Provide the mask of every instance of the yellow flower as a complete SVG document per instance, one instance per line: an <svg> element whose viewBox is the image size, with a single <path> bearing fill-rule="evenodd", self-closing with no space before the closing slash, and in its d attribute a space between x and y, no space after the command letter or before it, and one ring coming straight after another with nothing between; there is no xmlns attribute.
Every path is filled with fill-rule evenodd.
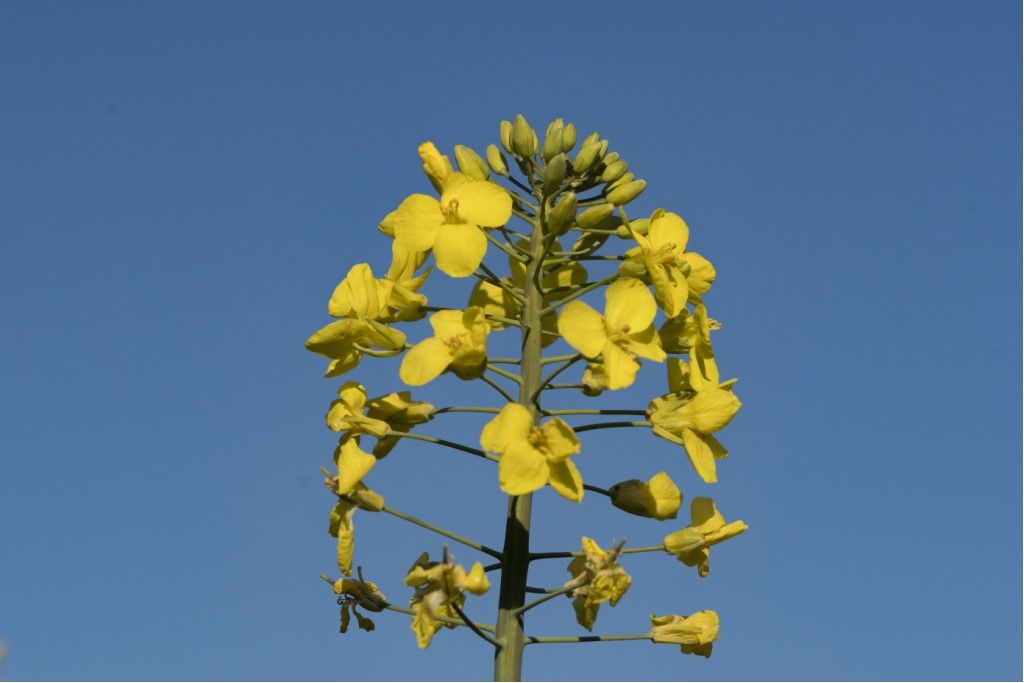
<svg viewBox="0 0 1024 683"><path fill-rule="evenodd" d="M717 639L719 631L719 618L715 611L705 610L689 616L672 615L658 616L652 614L650 618L652 626L650 633L651 640L656 643L679 644L682 653L700 655L707 658L711 656L714 641Z"/></svg>
<svg viewBox="0 0 1024 683"><path fill-rule="evenodd" d="M441 271L453 277L467 277L476 270L486 253L487 239L483 229L503 226L511 216L511 197L503 188L489 181L475 179L461 173L451 172L443 180L440 201L426 195L414 194L408 197L388 219L398 244L407 250L421 252L433 249L437 265Z"/></svg>
<svg viewBox="0 0 1024 683"><path fill-rule="evenodd" d="M578 502L582 500L584 490L581 476L569 456L580 452L580 444L572 428L562 420L555 418L538 427L529 411L519 403L508 403L484 428L481 434L481 445L485 450L500 453L499 470L499 483L501 490L510 495L522 495L539 489L548 483L563 497Z"/></svg>
<svg viewBox="0 0 1024 683"><path fill-rule="evenodd" d="M453 172L453 168L447 156L441 154L436 147L431 141L425 141L419 146L417 150L422 163L422 167L429 180L436 190L440 191L446 177Z"/></svg>
<svg viewBox="0 0 1024 683"><path fill-rule="evenodd" d="M574 558L568 565L567 570L572 577L563 587L573 587L569 594L573 599L573 605L578 623L590 632L595 622L600 604L607 601L613 608L631 586L631 578L617 562L621 547L617 547L610 552L605 551L594 541L587 537L582 537L582 545L583 556Z"/></svg>
<svg viewBox="0 0 1024 683"><path fill-rule="evenodd" d="M429 275L431 268L427 268L423 273L416 275L416 270L420 268L427 256L425 252L412 252L392 241L392 260L385 278L392 285L387 304L392 311L390 319L400 321L411 321L421 319L426 313L421 309L428 304L427 297L418 291Z"/></svg>
<svg viewBox="0 0 1024 683"><path fill-rule="evenodd" d="M718 384L718 372L712 358L706 359L701 370L697 354L693 354L687 367L678 359L672 359L668 362L670 393L651 400L647 410L654 434L683 446L694 468L706 483L717 482L716 461L727 456L728 452L712 434L728 424L742 405L730 389L734 381ZM708 373L712 379L705 378L704 373Z"/></svg>
<svg viewBox="0 0 1024 683"><path fill-rule="evenodd" d="M368 401L366 391L362 384L347 381L339 390L339 399L333 402L326 416L327 425L332 431L343 432L347 435L368 434L377 437L377 443L373 450L373 455L378 458L386 456L394 447L401 437L388 435L389 431L408 432L415 425L430 421L435 410L433 405L423 401L412 401L410 392L406 391L388 394Z"/></svg>
<svg viewBox="0 0 1024 683"><path fill-rule="evenodd" d="M660 520L674 519L682 501L682 494L666 472L662 471L654 475L646 482L634 479L621 482L610 487L609 491L612 504L621 509L639 516L650 517Z"/></svg>
<svg viewBox="0 0 1024 683"><path fill-rule="evenodd" d="M337 550L337 559L339 568L345 576L350 576L352 572L352 561L354 549L354 527L352 521L356 509L360 509L377 512L384 508L384 498L361 483L358 483L354 489L346 496L340 498L330 513L328 533L338 539Z"/></svg>
<svg viewBox="0 0 1024 683"><path fill-rule="evenodd" d="M304 344L307 349L332 360L325 374L328 378L343 374L358 366L364 353L380 348L386 353L396 353L404 348L406 340L405 334L382 323L391 317L388 302L393 292L393 283L385 279L375 279L368 264L358 264L349 271L346 277L336 288L328 304L328 314L342 319L331 323L314 333Z"/></svg>
<svg viewBox="0 0 1024 683"><path fill-rule="evenodd" d="M464 591L481 596L489 590L490 585L481 563L476 562L468 573L461 565L455 565L453 555L444 562L430 562L428 553L423 553L409 570L404 580L406 585L415 589L410 605L413 615L411 627L416 636L418 646L422 649L428 647L434 634L443 626L454 627L438 620L436 616L460 619L456 606L461 609L465 601Z"/></svg>
<svg viewBox="0 0 1024 683"><path fill-rule="evenodd" d="M640 247L640 259L654 287L655 298L668 317L675 317L683 310L689 293L687 279L681 268L689 231L687 224L677 214L658 209L651 216L646 236L632 230L633 237Z"/></svg>
<svg viewBox="0 0 1024 683"><path fill-rule="evenodd" d="M697 497L691 503L691 525L681 530L665 536L663 542L666 552L674 555L687 566L697 566L700 577L706 577L709 572L709 547L745 532L749 528L743 521L739 520L727 524L711 498Z"/></svg>
<svg viewBox="0 0 1024 683"><path fill-rule="evenodd" d="M376 462L376 458L359 447L359 440L358 436L343 435L334 453L334 459L338 470L337 485L335 492L340 495L346 495L355 490L365 475L372 469Z"/></svg>
<svg viewBox="0 0 1024 683"><path fill-rule="evenodd" d="M414 425L421 424L432 419L435 409L433 405L424 401L411 401L411 392L404 391L392 393L372 399L368 403L367 417L385 422L391 431L402 432L409 432ZM395 436L385 436L379 439L373 450L374 457L381 458L387 455L399 441L401 437Z"/></svg>
<svg viewBox="0 0 1024 683"><path fill-rule="evenodd" d="M631 385L639 368L635 355L661 362L666 357L653 326L657 306L646 286L636 278L623 278L610 285L606 291L606 303L604 317L586 303L576 300L566 305L558 319L558 331L569 344L590 360L600 356L607 377L609 389L620 389Z"/></svg>
<svg viewBox="0 0 1024 683"><path fill-rule="evenodd" d="M483 310L478 307L469 307L463 311L455 310L446 310L435 313L430 317L430 323L434 330L434 336L419 342L404 356L399 373L401 380L409 386L420 386L433 380L447 369L451 369L461 379L471 379L481 375L486 364L486 342L489 329L485 319Z"/></svg>

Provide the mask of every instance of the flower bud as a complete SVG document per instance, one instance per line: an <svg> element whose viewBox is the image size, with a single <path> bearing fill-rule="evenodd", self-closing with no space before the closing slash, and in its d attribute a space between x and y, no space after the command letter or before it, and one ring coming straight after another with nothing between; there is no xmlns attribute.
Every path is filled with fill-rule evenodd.
<svg viewBox="0 0 1024 683"><path fill-rule="evenodd" d="M439 191L444 180L453 169L447 156L442 155L431 141L426 141L418 147L418 153L422 162L422 168L433 186Z"/></svg>
<svg viewBox="0 0 1024 683"><path fill-rule="evenodd" d="M489 177L489 170L486 163L472 148L462 145L456 145L454 149L455 153L456 161L461 172L469 176L479 180L487 180Z"/></svg>
<svg viewBox="0 0 1024 683"><path fill-rule="evenodd" d="M571 227L576 216L577 202L577 198L575 192L569 191L563 195L558 204L552 208L548 214L548 227L551 232L557 235L562 235Z"/></svg>
<svg viewBox="0 0 1024 683"><path fill-rule="evenodd" d="M562 147L561 151L567 153L572 150L575 145L577 133L573 123L569 123L564 126L562 133Z"/></svg>
<svg viewBox="0 0 1024 683"><path fill-rule="evenodd" d="M553 195L558 191L566 177L566 158L564 154L560 153L553 157L544 169L543 178L543 193L545 197Z"/></svg>
<svg viewBox="0 0 1024 683"><path fill-rule="evenodd" d="M701 548L706 542L703 534L692 528L688 527L679 531L666 535L663 540L663 545L667 553L679 556Z"/></svg>
<svg viewBox="0 0 1024 683"><path fill-rule="evenodd" d="M646 181L642 180L637 180L615 188L606 195L606 200L610 203L617 206L626 204L630 202L642 193L646 187Z"/></svg>
<svg viewBox="0 0 1024 683"><path fill-rule="evenodd" d="M600 136L599 132L595 131L587 135L581 143L583 145L592 144L596 144L600 142Z"/></svg>
<svg viewBox="0 0 1024 683"><path fill-rule="evenodd" d="M501 120L499 127L499 139L504 149L509 153L513 153L512 144L512 136L513 124L506 120Z"/></svg>
<svg viewBox="0 0 1024 683"><path fill-rule="evenodd" d="M597 226L614 212L615 206L607 203L588 208L576 217L577 224L581 229L586 230Z"/></svg>
<svg viewBox="0 0 1024 683"><path fill-rule="evenodd" d="M491 144L486 148L487 161L491 169L497 174L503 176L508 176L508 168L504 157L496 145Z"/></svg>
<svg viewBox="0 0 1024 683"><path fill-rule="evenodd" d="M599 141L589 141L588 137L588 141L584 141L578 154L574 162L574 172L578 175L584 175L592 168L599 157L600 153L601 145Z"/></svg>
<svg viewBox="0 0 1024 683"><path fill-rule="evenodd" d="M614 163L619 160L620 156L617 152L605 153L607 150L608 140L602 141L603 148L602 153L602 157L604 165L607 166Z"/></svg>
<svg viewBox="0 0 1024 683"><path fill-rule="evenodd" d="M517 114L512 125L511 138L512 152L525 159L533 156L537 150L537 138L536 133L530 126L526 119L521 114Z"/></svg>
<svg viewBox="0 0 1024 683"><path fill-rule="evenodd" d="M635 175L631 172L627 172L616 180L608 184L605 189L606 193L620 186L635 180Z"/></svg>
<svg viewBox="0 0 1024 683"><path fill-rule="evenodd" d="M663 520L675 518L682 501L682 494L666 472L661 471L646 482L634 479L615 484L609 489L612 504L625 511L635 515Z"/></svg>
<svg viewBox="0 0 1024 683"><path fill-rule="evenodd" d="M394 238L395 235L394 228L397 211L392 211L381 220L378 226L380 232L390 237Z"/></svg>
<svg viewBox="0 0 1024 683"><path fill-rule="evenodd" d="M542 151L542 157L547 163L558 154L562 153L564 121L560 118L551 122L548 126L545 135Z"/></svg>
<svg viewBox="0 0 1024 683"><path fill-rule="evenodd" d="M634 233L645 236L648 234L650 219L646 217L645 218L631 219L629 225ZM629 228L624 223L615 229L617 236L624 239L628 239L633 238Z"/></svg>
<svg viewBox="0 0 1024 683"><path fill-rule="evenodd" d="M611 183L622 177L628 169L628 163L623 160L618 160L606 165L605 168L601 175L602 182Z"/></svg>

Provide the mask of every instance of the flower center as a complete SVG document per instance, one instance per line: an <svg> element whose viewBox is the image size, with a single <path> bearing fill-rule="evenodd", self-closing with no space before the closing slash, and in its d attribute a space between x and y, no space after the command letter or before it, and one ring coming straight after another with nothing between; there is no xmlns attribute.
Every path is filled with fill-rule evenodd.
<svg viewBox="0 0 1024 683"><path fill-rule="evenodd" d="M627 323L617 329L609 330L608 335L611 342L622 345L628 341L628 336L630 332L630 327Z"/></svg>
<svg viewBox="0 0 1024 683"><path fill-rule="evenodd" d="M550 457L550 451L547 446L546 439L542 430L538 426L534 425L531 429L528 439L529 443L546 457Z"/></svg>
<svg viewBox="0 0 1024 683"><path fill-rule="evenodd" d="M462 337L465 335L460 334L450 337L444 338L442 341L451 353L455 354L461 349L464 344Z"/></svg>
<svg viewBox="0 0 1024 683"><path fill-rule="evenodd" d="M449 201L447 205L442 206L441 209L443 215L446 223L464 223L465 221L458 215L459 201L453 198Z"/></svg>
<svg viewBox="0 0 1024 683"><path fill-rule="evenodd" d="M678 257L676 253L677 249L676 243L672 242L668 242L663 244L649 253L649 258L655 265L674 264L678 262Z"/></svg>

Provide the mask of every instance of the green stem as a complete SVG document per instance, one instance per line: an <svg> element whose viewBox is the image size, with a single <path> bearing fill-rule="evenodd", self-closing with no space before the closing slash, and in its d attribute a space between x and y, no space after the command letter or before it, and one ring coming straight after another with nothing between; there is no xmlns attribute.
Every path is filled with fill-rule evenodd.
<svg viewBox="0 0 1024 683"><path fill-rule="evenodd" d="M597 486L588 484L583 484L583 488L586 490L592 491L606 496L611 497L611 493L607 490Z"/></svg>
<svg viewBox="0 0 1024 683"><path fill-rule="evenodd" d="M458 535L443 528L385 505L381 510L384 512L436 533L468 547L492 556L498 559L502 557L501 552L467 538Z"/></svg>
<svg viewBox="0 0 1024 683"><path fill-rule="evenodd" d="M647 421L637 421L633 422L625 421L619 422L611 422L595 423L573 427L574 432L578 433L592 430L631 427L650 427L651 423Z"/></svg>
<svg viewBox="0 0 1024 683"><path fill-rule="evenodd" d="M500 412L499 408L476 406L450 406L438 409L434 411L434 415L446 413L481 413L496 414Z"/></svg>
<svg viewBox="0 0 1024 683"><path fill-rule="evenodd" d="M480 379L496 390L499 394L509 402L515 402L515 398L499 384L496 381L484 374L480 376Z"/></svg>
<svg viewBox="0 0 1024 683"><path fill-rule="evenodd" d="M554 551L552 552L530 553L530 560L555 559L582 557L586 555L581 551ZM664 545L652 545L650 546L626 547L619 549L620 554L642 553L649 552L665 551Z"/></svg>
<svg viewBox="0 0 1024 683"><path fill-rule="evenodd" d="M460 619L456 619L439 615L433 614L432 617L436 621L447 624L461 626L468 626L470 624ZM414 616L415 614L411 609L399 607L391 604L386 604L384 609ZM489 624L473 622L474 626L481 631L494 632L494 626Z"/></svg>
<svg viewBox="0 0 1024 683"><path fill-rule="evenodd" d="M549 416L572 415L645 415L647 411L636 409L558 409L554 410L545 410L544 414Z"/></svg>
<svg viewBox="0 0 1024 683"><path fill-rule="evenodd" d="M517 358L499 357L488 357L487 360L488 363L504 364L516 365L520 365L521 360ZM518 374L516 378L518 381Z"/></svg>
<svg viewBox="0 0 1024 683"><path fill-rule="evenodd" d="M464 624L480 637L497 648L501 648L501 643L493 637L487 634L474 622L470 620L462 609L455 601L449 603L459 616Z"/></svg>
<svg viewBox="0 0 1024 683"><path fill-rule="evenodd" d="M560 374L582 358L582 354L576 354L553 371L539 383L539 386L536 392L536 396L539 398L540 393Z"/></svg>
<svg viewBox="0 0 1024 683"><path fill-rule="evenodd" d="M482 279L503 289L508 295L521 304L523 303L524 299L523 295L515 288L498 276L482 262L479 267L484 276L477 275Z"/></svg>
<svg viewBox="0 0 1024 683"><path fill-rule="evenodd" d="M500 249L512 258L520 262L525 262L526 259L518 253L513 248L498 240L487 230L484 230L485 236L489 242Z"/></svg>
<svg viewBox="0 0 1024 683"><path fill-rule="evenodd" d="M497 366L490 363L487 363L486 369L496 374L512 381L518 384L521 380L519 375L516 375Z"/></svg>
<svg viewBox="0 0 1024 683"><path fill-rule="evenodd" d="M494 462L498 462L498 458L487 453L479 449L436 437L412 432L401 432L389 430L386 435L401 438L405 438L422 441L444 446L480 457Z"/></svg>
<svg viewBox="0 0 1024 683"><path fill-rule="evenodd" d="M568 303L600 287L610 283L619 278L619 275L616 273L593 283L585 287L583 287L566 297L549 305L542 310L542 315L547 314L554 311Z"/></svg>
<svg viewBox="0 0 1024 683"><path fill-rule="evenodd" d="M645 633L641 634L613 635L587 636L560 636L556 637L538 636L527 636L527 644L579 643L594 642L622 641L639 640L650 640L650 633Z"/></svg>
<svg viewBox="0 0 1024 683"><path fill-rule="evenodd" d="M568 360L577 359L579 354L565 354L567 355L555 356L549 357L541 359L541 364L546 365L558 362L563 362Z"/></svg>
<svg viewBox="0 0 1024 683"><path fill-rule="evenodd" d="M537 599L518 608L517 612L521 614L554 598L573 591L582 583L574 580L565 586L553 591L549 592Z"/></svg>

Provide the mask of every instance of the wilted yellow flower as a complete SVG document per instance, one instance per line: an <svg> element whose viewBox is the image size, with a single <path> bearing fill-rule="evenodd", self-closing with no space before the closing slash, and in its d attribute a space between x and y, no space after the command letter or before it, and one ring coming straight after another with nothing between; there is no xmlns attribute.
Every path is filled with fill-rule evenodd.
<svg viewBox="0 0 1024 683"><path fill-rule="evenodd" d="M617 547L610 552L605 551L594 541L587 537L582 537L582 545L583 556L574 558L566 569L573 578L564 585L573 587L568 596L573 598L573 605L578 623L590 632L595 622L600 604L607 601L613 608L631 586L631 578L617 562L621 547Z"/></svg>
<svg viewBox="0 0 1024 683"><path fill-rule="evenodd" d="M700 577L706 577L709 572L709 547L743 533L748 527L742 520L727 523L715 506L712 498L698 497L691 502L691 524L682 530L666 535L663 542L666 552L674 555L687 566L697 566Z"/></svg>
<svg viewBox="0 0 1024 683"><path fill-rule="evenodd" d="M683 445L694 468L706 483L717 482L716 460L726 457L728 453L712 434L728 424L742 405L730 389L734 381L718 384L718 372L712 357L704 360L702 370L697 354L692 354L688 366L684 366L679 359L672 359L668 364L670 393L653 399L647 409L654 433L672 442ZM710 380L705 377L704 372L711 376Z"/></svg>
<svg viewBox="0 0 1024 683"><path fill-rule="evenodd" d="M508 403L484 428L481 434L481 445L485 450L500 453L499 470L499 483L501 490L510 495L522 495L539 489L548 483L562 496L577 502L583 500L583 480L569 456L580 452L580 443L572 428L561 419L554 418L539 426L535 426L533 417L525 407L517 403Z"/></svg>
<svg viewBox="0 0 1024 683"><path fill-rule="evenodd" d="M667 615L660 617L652 614L650 618L652 626L650 633L651 640L656 643L679 644L684 654L695 654L710 658L713 646L719 632L719 618L715 611L705 610L689 616Z"/></svg>
<svg viewBox="0 0 1024 683"><path fill-rule="evenodd" d="M482 374L486 361L486 342L489 329L485 319L483 310L478 307L469 307L463 311L447 310L434 313L430 318L430 323L434 330L434 336L419 342L404 356L399 373L401 380L410 386L419 386L428 383L449 368L460 378L467 379L478 377Z"/></svg>
<svg viewBox="0 0 1024 683"><path fill-rule="evenodd" d="M652 324L657 310L655 300L642 282L634 278L623 278L610 285L606 291L606 304L604 317L583 301L577 300L567 303L558 319L558 331L569 344L590 360L600 357L607 377L609 389L619 389L632 385L639 365L634 356L639 356L660 362L664 360L665 354Z"/></svg>
<svg viewBox="0 0 1024 683"><path fill-rule="evenodd" d="M385 422L388 426L389 430L397 432L409 432L413 426L431 420L436 409L433 405L425 401L412 401L410 391L392 393L372 399L367 404L368 408L367 417ZM379 438L373 450L374 457L381 458L387 455L402 437L385 435Z"/></svg>
<svg viewBox="0 0 1024 683"><path fill-rule="evenodd" d="M414 613L411 626L421 649L429 646L433 636L441 626L453 627L434 618L440 616L456 619L460 618L455 606L461 609L465 601L464 591L480 596L489 590L490 585L481 563L476 562L468 573L461 565L454 564L454 557L449 557L446 562L431 562L427 553L423 553L409 570L404 580L405 584L415 589L409 605Z"/></svg>
<svg viewBox="0 0 1024 683"><path fill-rule="evenodd" d="M364 415L364 409L368 395L363 385L356 382L350 381L345 383L339 388L338 399L332 403L325 417L328 428L335 432L360 433L368 433L379 438L384 436L389 428L388 424L382 420L369 418Z"/></svg>
<svg viewBox="0 0 1024 683"><path fill-rule="evenodd" d="M608 376L604 369L603 364L595 362L589 362L582 375L581 382L583 386L582 393L588 396L595 396L600 395L603 391L608 389Z"/></svg>
<svg viewBox="0 0 1024 683"><path fill-rule="evenodd" d="M384 506L384 500L382 496L368 488L360 482L347 496L340 497L330 513L328 533L338 539L337 550L337 559L339 568L345 576L350 576L352 572L352 561L354 549L354 533L353 518L356 508L376 512L382 510Z"/></svg>
<svg viewBox="0 0 1024 683"><path fill-rule="evenodd" d="M682 493L666 472L662 471L653 476L646 482L634 479L618 483L610 487L609 491L612 504L619 508L636 515L663 520L675 518L682 501Z"/></svg>
<svg viewBox="0 0 1024 683"><path fill-rule="evenodd" d="M361 579L340 579L332 584L334 592L340 596L338 601L341 608L341 618L340 633L347 633L352 613L356 616L358 625L362 630L373 631L375 627L374 622L357 611L359 607L375 612L381 612L388 604L385 597L373 582L365 581Z"/></svg>
<svg viewBox="0 0 1024 683"><path fill-rule="evenodd" d="M427 195L413 194L403 201L396 211L386 219L394 233L396 242L405 249L421 252L433 249L439 270L453 277L467 277L476 270L486 253L487 239L484 230L504 225L511 218L512 197L501 187L489 181L476 179L461 173L451 172L443 180L440 201Z"/></svg>
<svg viewBox="0 0 1024 683"><path fill-rule="evenodd" d="M372 469L376 462L376 458L359 447L359 436L343 435L334 453L334 458L338 472L336 493L340 495L347 495L355 489L365 475Z"/></svg>

